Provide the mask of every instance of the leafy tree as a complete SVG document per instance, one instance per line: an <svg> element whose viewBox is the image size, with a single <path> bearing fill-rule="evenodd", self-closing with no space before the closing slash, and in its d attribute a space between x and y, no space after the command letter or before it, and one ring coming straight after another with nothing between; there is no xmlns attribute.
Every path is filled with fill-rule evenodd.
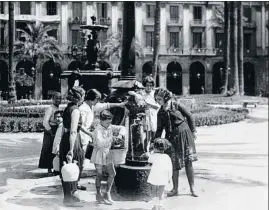
<svg viewBox="0 0 269 210"><path fill-rule="evenodd" d="M21 32L21 36L19 40L17 40L16 39L14 52L15 56L19 57L19 59L27 59L33 61L34 67L36 70L37 60L40 59L51 59L54 63L56 59L64 58L58 44L58 42L54 37L50 36L48 36L48 32L54 29L56 29L56 27L50 26L44 26L44 24L38 21L37 21L33 24L27 23L27 26L25 30L21 29L17 29L18 32ZM35 73L34 75L34 80L35 78Z"/></svg>

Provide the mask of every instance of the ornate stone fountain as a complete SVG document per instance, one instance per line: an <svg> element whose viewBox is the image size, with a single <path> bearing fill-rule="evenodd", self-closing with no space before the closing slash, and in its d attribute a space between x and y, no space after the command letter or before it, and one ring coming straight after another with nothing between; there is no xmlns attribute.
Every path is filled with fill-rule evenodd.
<svg viewBox="0 0 269 210"><path fill-rule="evenodd" d="M147 133L147 127L145 118L146 106L137 102L133 96L128 95L128 91L144 88L142 84L135 79L135 72L133 68L135 65L135 58L131 58L129 55L132 41L135 36L135 2L124 2L123 17L123 46L121 59L122 75L118 82L111 86L116 90L112 92L108 98L109 102L118 102L128 100L125 110L118 108L111 110L115 116L112 123L125 125L127 130L128 146L125 164L118 166L115 182L118 191L123 197L127 193L136 196L142 196L149 195L150 191L150 188L146 181L150 170L150 166L147 161L147 159L141 156L147 151L149 141Z"/></svg>

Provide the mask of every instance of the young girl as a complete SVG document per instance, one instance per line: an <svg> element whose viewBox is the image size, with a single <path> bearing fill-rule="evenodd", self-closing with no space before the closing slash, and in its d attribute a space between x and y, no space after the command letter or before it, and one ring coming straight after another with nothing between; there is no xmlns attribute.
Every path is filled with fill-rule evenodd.
<svg viewBox="0 0 269 210"><path fill-rule="evenodd" d="M166 154L164 154L164 151L169 147L170 143L165 139L159 138L154 141L154 149L152 154L148 153L147 154L149 157L148 162L153 164L152 165L152 166L147 182L153 185L152 189L154 190L153 194L154 198L154 205L153 210L160 210L164 209L163 206L162 201L163 199L165 186L169 184L172 179L172 163L170 157Z"/></svg>
<svg viewBox="0 0 269 210"><path fill-rule="evenodd" d="M116 174L114 165L113 160L113 156L110 150L113 142L114 144L113 132L119 130L118 138L123 139L125 132L125 127L121 126L111 125L112 120L113 116L108 110L103 110L100 114L100 122L95 128L93 132L93 145L94 147L91 158L91 162L95 164L95 167L97 172L96 183L96 191L97 189L96 199L99 203L104 202L108 205L112 205L113 201L110 194L114 179ZM103 174L103 169L106 169L108 173L107 188L106 193L102 196L101 189L101 182Z"/></svg>

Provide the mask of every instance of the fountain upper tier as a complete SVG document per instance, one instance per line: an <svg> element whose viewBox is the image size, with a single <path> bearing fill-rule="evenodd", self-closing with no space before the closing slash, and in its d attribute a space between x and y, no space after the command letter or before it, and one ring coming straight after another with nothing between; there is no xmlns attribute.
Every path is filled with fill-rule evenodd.
<svg viewBox="0 0 269 210"><path fill-rule="evenodd" d="M108 26L100 25L81 25L80 28L82 29L86 29L90 30L95 31L105 30L108 29Z"/></svg>

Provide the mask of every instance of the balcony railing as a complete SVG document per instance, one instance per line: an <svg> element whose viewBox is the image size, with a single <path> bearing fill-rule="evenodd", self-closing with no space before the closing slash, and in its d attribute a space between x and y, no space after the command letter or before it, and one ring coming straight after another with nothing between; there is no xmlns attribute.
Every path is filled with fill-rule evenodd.
<svg viewBox="0 0 269 210"><path fill-rule="evenodd" d="M9 46L5 45L0 45L0 53L6 53L7 51L7 47Z"/></svg>
<svg viewBox="0 0 269 210"><path fill-rule="evenodd" d="M145 26L154 26L154 19L153 18L149 18L145 19L145 17L142 21L142 24Z"/></svg>
<svg viewBox="0 0 269 210"><path fill-rule="evenodd" d="M104 25L108 26L111 25L111 20L108 16L108 18L104 18L100 17L98 19L97 17L96 24L99 25Z"/></svg>
<svg viewBox="0 0 269 210"><path fill-rule="evenodd" d="M204 20L197 19L195 20L191 20L190 22L190 26L193 27L206 27L206 24Z"/></svg>
<svg viewBox="0 0 269 210"><path fill-rule="evenodd" d="M181 48L171 47L167 49L167 54L174 55L183 55L183 49Z"/></svg>
<svg viewBox="0 0 269 210"><path fill-rule="evenodd" d="M153 47L147 46L149 47L145 47L144 50L144 54L147 55L152 55L153 53Z"/></svg>
<svg viewBox="0 0 269 210"><path fill-rule="evenodd" d="M213 49L216 56L217 55L223 55L224 53L224 49L220 48L215 48Z"/></svg>
<svg viewBox="0 0 269 210"><path fill-rule="evenodd" d="M78 16L71 18L68 19L68 23L71 24L85 25L87 21L85 16L84 18L81 17L76 17Z"/></svg>
<svg viewBox="0 0 269 210"><path fill-rule="evenodd" d="M167 21L167 25L168 27L177 26L183 26L183 20L181 19L168 19Z"/></svg>
<svg viewBox="0 0 269 210"><path fill-rule="evenodd" d="M244 22L243 25L244 27L249 28L256 28L256 22L254 21L250 21L252 22Z"/></svg>
<svg viewBox="0 0 269 210"><path fill-rule="evenodd" d="M206 48L194 48L190 49L190 55L194 55L199 56L199 55L203 56L207 55L205 56L213 56L217 55L217 50L219 49L211 48L212 49Z"/></svg>

